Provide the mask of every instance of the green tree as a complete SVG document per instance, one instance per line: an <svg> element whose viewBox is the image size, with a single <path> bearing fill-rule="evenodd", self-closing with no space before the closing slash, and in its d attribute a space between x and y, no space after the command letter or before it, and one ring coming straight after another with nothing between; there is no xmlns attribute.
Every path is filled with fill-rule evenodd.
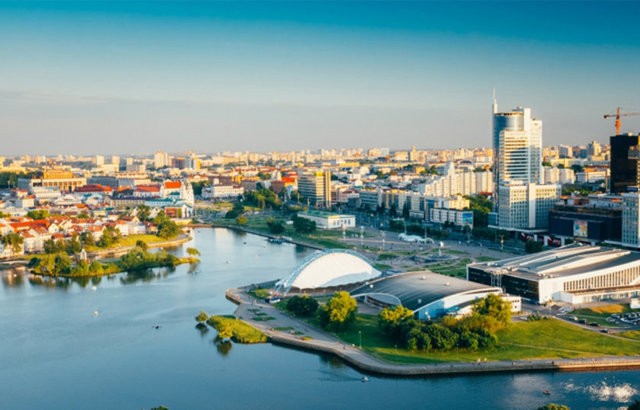
<svg viewBox="0 0 640 410"><path fill-rule="evenodd" d="M110 226L106 226L103 230L102 235L100 239L96 244L100 247L105 248L115 245L121 239L121 235L119 230L114 227Z"/></svg>
<svg viewBox="0 0 640 410"><path fill-rule="evenodd" d="M481 195L473 195L464 197L470 201L470 208L473 212L474 220L474 227L487 227L488 223L488 214L493 211L493 204L491 200L489 200L487 196Z"/></svg>
<svg viewBox="0 0 640 410"><path fill-rule="evenodd" d="M238 215L235 220L237 225L245 225L248 223L248 219L247 217L243 215Z"/></svg>
<svg viewBox="0 0 640 410"><path fill-rule="evenodd" d="M295 231L299 233L313 233L316 229L316 225L315 221L312 221L308 219L295 216L293 219L293 226Z"/></svg>
<svg viewBox="0 0 640 410"><path fill-rule="evenodd" d="M180 229L178 225L166 215L164 211L160 211L153 221L157 228L157 236L167 239L173 238L179 235Z"/></svg>
<svg viewBox="0 0 640 410"><path fill-rule="evenodd" d="M150 214L151 210L149 206L145 205L139 205L136 210L136 215L138 219L142 222L146 222L150 220Z"/></svg>
<svg viewBox="0 0 640 410"><path fill-rule="evenodd" d="M505 327L509 325L511 321L511 304L508 302L503 300L499 295L491 294L474 303L473 308L472 307L474 313L482 316L487 316L495 319L501 327Z"/></svg>
<svg viewBox="0 0 640 410"><path fill-rule="evenodd" d="M140 239L136 241L135 246L138 247L144 251L147 251L148 249L148 244L144 241Z"/></svg>
<svg viewBox="0 0 640 410"><path fill-rule="evenodd" d="M47 210L32 210L27 213L27 216L32 219L37 220L44 219L48 217L49 217L49 211Z"/></svg>
<svg viewBox="0 0 640 410"><path fill-rule="evenodd" d="M378 314L378 324L382 331L392 338L397 339L401 337L401 326L405 320L409 319L414 317L413 311L410 310L401 305L385 308Z"/></svg>
<svg viewBox="0 0 640 410"><path fill-rule="evenodd" d="M239 202L236 202L231 210L227 211L225 215L226 220L227 219L234 219L243 214L245 210L243 204Z"/></svg>
<svg viewBox="0 0 640 410"><path fill-rule="evenodd" d="M526 241L525 246L525 252L528 253L536 253L542 251L543 247L543 243L529 239L529 240Z"/></svg>
<svg viewBox="0 0 640 410"><path fill-rule="evenodd" d="M198 256L200 255L200 251L199 253L198 249L192 247L188 247L186 250L187 254L191 255L192 256Z"/></svg>
<svg viewBox="0 0 640 410"><path fill-rule="evenodd" d="M202 311L200 311L198 315L195 318L195 320L199 323L203 323L207 321L209 317L209 316L206 312Z"/></svg>
<svg viewBox="0 0 640 410"><path fill-rule="evenodd" d="M3 235L0 240L5 247L10 247L12 255L18 254L22 252L23 248L24 238L19 234L14 232L10 232L10 233Z"/></svg>
<svg viewBox="0 0 640 410"><path fill-rule="evenodd" d="M93 236L91 232L85 231L81 233L79 238L82 245L87 246L91 246L95 245L95 241Z"/></svg>
<svg viewBox="0 0 640 410"><path fill-rule="evenodd" d="M316 313L319 305L316 299L306 296L294 296L288 300L286 306L287 310L295 314L296 315L306 317L311 316Z"/></svg>
<svg viewBox="0 0 640 410"><path fill-rule="evenodd" d="M275 218L269 217L267 221L267 225L269 229L270 233L278 235L284 232L285 230L284 221L280 220L276 220Z"/></svg>
<svg viewBox="0 0 640 410"><path fill-rule="evenodd" d="M326 328L334 330L340 330L349 326L355 319L357 311L357 303L355 299L350 296L348 292L342 291L336 291L333 296L320 310L320 318L322 325Z"/></svg>

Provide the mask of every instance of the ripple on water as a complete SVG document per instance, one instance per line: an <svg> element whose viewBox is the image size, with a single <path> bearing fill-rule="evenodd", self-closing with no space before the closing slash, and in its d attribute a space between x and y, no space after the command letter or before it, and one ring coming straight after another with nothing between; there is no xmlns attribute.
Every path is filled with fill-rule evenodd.
<svg viewBox="0 0 640 410"><path fill-rule="evenodd" d="M607 402L611 401L621 403L627 403L639 393L638 389L628 383L609 384L606 380L599 383L583 386L579 386L572 383L566 383L564 389L568 392L576 392L588 394L592 400L595 400Z"/></svg>

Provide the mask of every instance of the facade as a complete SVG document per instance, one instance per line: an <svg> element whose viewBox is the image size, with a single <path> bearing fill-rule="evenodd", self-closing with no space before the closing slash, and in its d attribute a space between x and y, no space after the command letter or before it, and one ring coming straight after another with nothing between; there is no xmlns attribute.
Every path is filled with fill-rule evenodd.
<svg viewBox="0 0 640 410"><path fill-rule="evenodd" d="M610 182L610 187L611 193L622 193L627 191L629 187L637 187L640 183L638 159L633 157L637 150L639 140L639 136L630 133L610 137L610 171L611 175ZM630 153L632 154L630 159Z"/></svg>
<svg viewBox="0 0 640 410"><path fill-rule="evenodd" d="M530 109L519 107L509 112L497 112L497 104L494 98L493 111L494 184L496 204L495 211L489 218L491 225L503 229L515 230L522 229L545 229L548 225L548 212L560 194L560 186L555 184L542 185L544 178L542 171L542 122L532 117Z"/></svg>
<svg viewBox="0 0 640 410"><path fill-rule="evenodd" d="M498 227L502 229L518 230L519 229L538 229L547 228L549 224L549 212L557 201L561 192L561 185L552 185L524 184L519 181L511 181L513 182L503 184L499 187L497 209Z"/></svg>
<svg viewBox="0 0 640 410"><path fill-rule="evenodd" d="M622 193L622 244L626 246L640 248L640 193L636 192Z"/></svg>
<svg viewBox="0 0 640 410"><path fill-rule="evenodd" d="M204 187L202 191L202 197L205 199L217 199L236 198L240 195L244 194L244 188L241 186L231 184L227 185L223 184L215 184L210 186Z"/></svg>
<svg viewBox="0 0 640 410"><path fill-rule="evenodd" d="M551 210L549 214L549 233L555 236L567 238L574 238L578 240L590 242L613 241L620 242L622 234L622 208L597 208L591 205L555 205Z"/></svg>
<svg viewBox="0 0 640 410"><path fill-rule="evenodd" d="M302 197L310 201L311 204L317 207L326 208L331 208L331 173L327 170L321 171L304 172L298 175L298 191Z"/></svg>
<svg viewBox="0 0 640 410"><path fill-rule="evenodd" d="M530 255L517 257L499 261L471 264L467 266L467 280L501 288L510 294L520 296L538 303L545 303L551 301L559 301L576 304L605 300L637 297L640 293L640 253L625 250L586 245L574 244Z"/></svg>
<svg viewBox="0 0 640 410"><path fill-rule="evenodd" d="M333 229L352 228L356 226L354 215L338 214L328 212L316 211L299 212L298 217L310 220L315 222L318 229Z"/></svg>
<svg viewBox="0 0 640 410"><path fill-rule="evenodd" d="M497 104L494 99L493 112L494 183L498 187L502 182L514 180L526 183L541 183L542 144L542 121L534 119L531 114L531 109L519 107L509 112L497 112Z"/></svg>

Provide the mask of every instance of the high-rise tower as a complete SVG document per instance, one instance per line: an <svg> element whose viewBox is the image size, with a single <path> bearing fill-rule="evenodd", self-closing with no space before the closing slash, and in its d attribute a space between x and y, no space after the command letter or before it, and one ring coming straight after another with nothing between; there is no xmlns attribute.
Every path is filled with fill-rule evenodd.
<svg viewBox="0 0 640 410"><path fill-rule="evenodd" d="M530 108L519 107L509 112L499 112L494 93L492 109L493 113L493 137L494 159L493 167L494 183L494 212L489 215L490 225L505 229L525 230L545 228L548 224L548 212L560 193L560 186L554 184L542 185L542 122L532 117Z"/></svg>
<svg viewBox="0 0 640 410"><path fill-rule="evenodd" d="M493 108L493 114L494 182L495 190L502 183L508 181L521 181L525 183L541 183L542 142L542 121L532 118L531 109L519 107L509 112L497 112L497 104L494 97Z"/></svg>

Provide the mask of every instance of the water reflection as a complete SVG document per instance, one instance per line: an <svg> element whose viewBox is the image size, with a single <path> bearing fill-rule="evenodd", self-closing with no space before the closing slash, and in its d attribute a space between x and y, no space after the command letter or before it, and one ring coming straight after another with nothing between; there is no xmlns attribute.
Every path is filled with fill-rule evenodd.
<svg viewBox="0 0 640 410"><path fill-rule="evenodd" d="M156 280L165 278L175 271L175 267L170 267L166 268L154 268L134 271L130 271L125 273L120 276L120 282L126 285L140 283L147 283Z"/></svg>
<svg viewBox="0 0 640 410"><path fill-rule="evenodd" d="M209 330L208 326L206 324L202 323L199 323L195 325L195 327L199 332L201 337L203 337L203 338L208 334Z"/></svg>
<svg viewBox="0 0 640 410"><path fill-rule="evenodd" d="M233 343L229 340L223 340L218 337L217 337L211 341L216 347L217 352L221 355L219 356L221 356L226 358L229 354L233 346Z"/></svg>
<svg viewBox="0 0 640 410"><path fill-rule="evenodd" d="M22 268L14 268L4 271L2 275L2 280L4 288L16 288L24 286L25 282L24 280L25 268L21 267Z"/></svg>

